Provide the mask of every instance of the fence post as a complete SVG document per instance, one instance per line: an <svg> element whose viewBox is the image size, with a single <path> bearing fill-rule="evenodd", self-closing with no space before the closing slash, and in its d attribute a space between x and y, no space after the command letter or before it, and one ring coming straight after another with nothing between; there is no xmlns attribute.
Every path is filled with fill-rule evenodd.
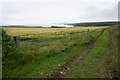
<svg viewBox="0 0 120 80"><path fill-rule="evenodd" d="M47 33L45 33L45 37L46 43L48 41L47 38Z"/></svg>
<svg viewBox="0 0 120 80"><path fill-rule="evenodd" d="M35 37L33 33L33 43L35 41Z"/></svg>
<svg viewBox="0 0 120 80"><path fill-rule="evenodd" d="M16 36L18 35L14 36L14 40L18 45L18 36Z"/></svg>
<svg viewBox="0 0 120 80"><path fill-rule="evenodd" d="M89 28L88 30L88 36L89 34Z"/></svg>
<svg viewBox="0 0 120 80"><path fill-rule="evenodd" d="M16 34L16 41L18 44L18 36Z"/></svg>

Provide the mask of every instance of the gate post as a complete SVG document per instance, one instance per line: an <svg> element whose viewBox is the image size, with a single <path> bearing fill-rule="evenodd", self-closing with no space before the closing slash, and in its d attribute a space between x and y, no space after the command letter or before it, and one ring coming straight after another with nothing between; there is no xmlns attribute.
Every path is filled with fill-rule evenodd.
<svg viewBox="0 0 120 80"><path fill-rule="evenodd" d="M14 40L18 45L18 36L16 36L18 35L14 36Z"/></svg>
<svg viewBox="0 0 120 80"><path fill-rule="evenodd" d="M88 36L89 34L89 28L88 30Z"/></svg>

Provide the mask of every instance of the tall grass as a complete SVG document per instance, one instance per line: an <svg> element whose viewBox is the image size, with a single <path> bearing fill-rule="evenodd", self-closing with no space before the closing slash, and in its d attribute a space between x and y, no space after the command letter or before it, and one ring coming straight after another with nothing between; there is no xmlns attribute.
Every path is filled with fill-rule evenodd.
<svg viewBox="0 0 120 80"><path fill-rule="evenodd" d="M102 29L98 30L100 31L94 32L96 31L91 31L91 33L88 37L88 35L84 35L80 37L77 39L68 39L52 41L51 42L40 44L42 43L27 43L27 42L23 44L24 43L22 43L18 45L14 42L10 40L10 37L6 34L4 30L3 31L3 56L2 54L3 58L3 77L9 77L7 76L11 77L9 75L12 70L18 68L18 67L22 67L24 65L35 61L39 61L39 63L43 60L50 57L55 56L61 53L62 52L64 52L69 49L70 51L71 47L76 46L84 46L90 44L95 40L96 36L100 33Z"/></svg>

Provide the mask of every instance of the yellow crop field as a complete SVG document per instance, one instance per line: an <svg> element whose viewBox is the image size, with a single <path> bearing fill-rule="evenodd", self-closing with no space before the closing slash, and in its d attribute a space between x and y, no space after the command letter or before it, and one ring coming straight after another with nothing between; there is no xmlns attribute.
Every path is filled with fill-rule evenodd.
<svg viewBox="0 0 120 80"><path fill-rule="evenodd" d="M28 34L32 34L45 33L51 32L64 31L70 31L74 30L75 31L79 30L83 31L81 30L86 31L88 29L93 30L101 28L106 28L110 26L104 26L102 27L76 27L62 28L22 28L8 27L3 27L3 28L6 32L8 35L12 36L19 35Z"/></svg>

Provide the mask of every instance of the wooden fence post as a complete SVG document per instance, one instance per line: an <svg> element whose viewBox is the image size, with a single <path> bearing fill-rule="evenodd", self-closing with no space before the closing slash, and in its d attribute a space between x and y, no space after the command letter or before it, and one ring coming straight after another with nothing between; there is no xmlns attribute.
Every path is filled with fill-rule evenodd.
<svg viewBox="0 0 120 80"><path fill-rule="evenodd" d="M16 41L18 44L18 36L16 34Z"/></svg>
<svg viewBox="0 0 120 80"><path fill-rule="evenodd" d="M88 36L89 34L89 28L88 30Z"/></svg>
<svg viewBox="0 0 120 80"><path fill-rule="evenodd" d="M36 34L33 34L33 43L35 40L35 36L34 35Z"/></svg>
<svg viewBox="0 0 120 80"><path fill-rule="evenodd" d="M45 33L45 40L48 41L47 38L47 33Z"/></svg>
<svg viewBox="0 0 120 80"><path fill-rule="evenodd" d="M14 36L14 40L18 45L18 36L16 36L18 35Z"/></svg>

